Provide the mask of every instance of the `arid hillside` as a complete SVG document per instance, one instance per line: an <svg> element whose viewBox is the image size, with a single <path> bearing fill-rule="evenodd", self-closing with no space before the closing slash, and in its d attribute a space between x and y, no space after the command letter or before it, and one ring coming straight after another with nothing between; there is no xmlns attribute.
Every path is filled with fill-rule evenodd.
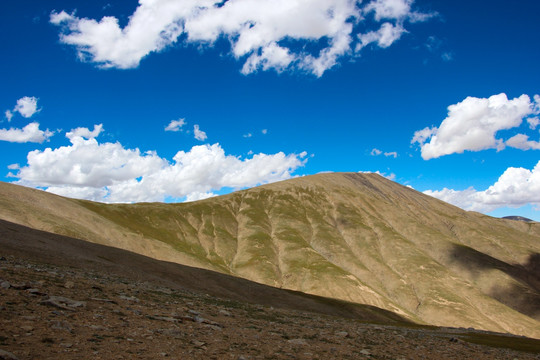
<svg viewBox="0 0 540 360"><path fill-rule="evenodd" d="M157 259L207 269L277 287L372 306L392 312L409 321L425 324L482 329L540 337L540 224L498 219L465 211L373 174L323 174L284 181L197 202L178 204L104 204L63 198L39 191L6 184L0 185L0 218L33 228L128 250Z"/></svg>
<svg viewBox="0 0 540 360"><path fill-rule="evenodd" d="M394 314L378 309L271 287L210 271L157 260L123 250L32 229L0 220L0 359L18 360L29 359L220 359L398 359L529 360L537 359L540 352L540 340L460 328L439 328L408 323Z"/></svg>

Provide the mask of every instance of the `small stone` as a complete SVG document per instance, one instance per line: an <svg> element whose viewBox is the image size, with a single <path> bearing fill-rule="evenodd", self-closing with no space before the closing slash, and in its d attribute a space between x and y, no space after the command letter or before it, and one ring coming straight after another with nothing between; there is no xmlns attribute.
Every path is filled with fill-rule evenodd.
<svg viewBox="0 0 540 360"><path fill-rule="evenodd" d="M10 287L17 290L24 290L29 288L31 287L23 283L21 284L10 284Z"/></svg>
<svg viewBox="0 0 540 360"><path fill-rule="evenodd" d="M120 295L119 298L124 300L138 303L140 300L138 298L131 296Z"/></svg>
<svg viewBox="0 0 540 360"><path fill-rule="evenodd" d="M371 355L371 353L368 349L364 349L360 351L361 354L366 355Z"/></svg>
<svg viewBox="0 0 540 360"><path fill-rule="evenodd" d="M344 338L349 337L349 333L345 331L339 331L341 332L336 332L335 335L339 337L343 337Z"/></svg>
<svg viewBox="0 0 540 360"><path fill-rule="evenodd" d="M114 304L119 304L116 301L108 299L100 298L90 298L91 300L99 302L109 303Z"/></svg>
<svg viewBox="0 0 540 360"><path fill-rule="evenodd" d="M25 291L32 295L37 296L44 296L48 294L43 293L37 289L33 288L29 289L28 289Z"/></svg>
<svg viewBox="0 0 540 360"><path fill-rule="evenodd" d="M173 322L174 323L180 321L177 319L172 317L162 316L150 316L150 315L146 318L153 320L158 320L162 321Z"/></svg>
<svg viewBox="0 0 540 360"><path fill-rule="evenodd" d="M231 315L231 313L229 311L222 309L218 311L220 312L219 313L225 316L226 316L230 317Z"/></svg>
<svg viewBox="0 0 540 360"><path fill-rule="evenodd" d="M53 329L58 330L62 330L70 332L70 333L73 332L73 327L68 322L62 321L55 321L49 326Z"/></svg>
<svg viewBox="0 0 540 360"><path fill-rule="evenodd" d="M3 360L18 360L18 358L13 354L7 351L3 350L0 349L0 359Z"/></svg>
<svg viewBox="0 0 540 360"><path fill-rule="evenodd" d="M288 340L288 343L295 345L307 345L307 343L304 339L298 338L296 339L292 339Z"/></svg>
<svg viewBox="0 0 540 360"><path fill-rule="evenodd" d="M60 346L67 348L70 348L74 345L71 343L60 343Z"/></svg>
<svg viewBox="0 0 540 360"><path fill-rule="evenodd" d="M207 344L205 343L197 340L193 340L192 343L194 345L197 347L201 347Z"/></svg>
<svg viewBox="0 0 540 360"><path fill-rule="evenodd" d="M107 328L103 326L97 325L90 325L89 327L94 330L103 331L107 330Z"/></svg>
<svg viewBox="0 0 540 360"><path fill-rule="evenodd" d="M69 280L65 282L64 287L67 289L72 289L75 285L76 284L72 281Z"/></svg>
<svg viewBox="0 0 540 360"><path fill-rule="evenodd" d="M0 287L4 289L9 289L11 286L9 282L7 281L1 281L0 283Z"/></svg>
<svg viewBox="0 0 540 360"><path fill-rule="evenodd" d="M21 326L20 328L25 331L30 332L34 330L34 328L33 327L29 325L24 325L26 326Z"/></svg>
<svg viewBox="0 0 540 360"><path fill-rule="evenodd" d="M204 326L213 330L217 331L221 331L223 329L219 326L207 324L204 324Z"/></svg>
<svg viewBox="0 0 540 360"><path fill-rule="evenodd" d="M75 309L74 308L80 307L84 307L86 306L86 302L82 301L78 301L63 297L57 296L50 296L48 299L40 301L40 304L44 305L53 306L61 309L74 311Z"/></svg>

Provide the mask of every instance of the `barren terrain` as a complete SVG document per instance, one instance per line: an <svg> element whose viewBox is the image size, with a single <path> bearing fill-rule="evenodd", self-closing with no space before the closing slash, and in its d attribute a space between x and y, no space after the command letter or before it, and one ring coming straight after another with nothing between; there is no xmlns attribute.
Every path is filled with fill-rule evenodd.
<svg viewBox="0 0 540 360"><path fill-rule="evenodd" d="M133 204L106 204L70 199L10 184L0 184L0 219L41 230L127 250L159 260L205 269L275 287L378 308L414 323L488 330L540 338L540 223L499 219L465 211L374 174L334 173L297 178L196 202L176 204L149 203ZM221 288L222 293L243 293L240 285L233 289Z"/></svg>
<svg viewBox="0 0 540 360"><path fill-rule="evenodd" d="M463 329L441 328L413 325L393 315L373 309L273 288L207 271L159 261L124 251L39 231L2 221L0 227L0 359L166 359L471 359L540 359L540 341L521 337Z"/></svg>

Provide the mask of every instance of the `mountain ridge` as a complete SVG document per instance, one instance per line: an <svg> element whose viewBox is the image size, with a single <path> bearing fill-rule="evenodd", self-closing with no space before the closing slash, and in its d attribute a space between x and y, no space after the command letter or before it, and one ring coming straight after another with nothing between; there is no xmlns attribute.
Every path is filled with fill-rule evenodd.
<svg viewBox="0 0 540 360"><path fill-rule="evenodd" d="M442 326L461 326L540 337L540 280L535 272L540 251L540 229L538 224L496 219L480 214L465 211L374 174L334 173L296 178L191 203L175 204L146 203L134 204L103 204L64 198L33 191L19 191L11 185L1 184L0 218L43 230L129 250L159 259L213 270L273 286L374 306L394 312L412 321Z"/></svg>

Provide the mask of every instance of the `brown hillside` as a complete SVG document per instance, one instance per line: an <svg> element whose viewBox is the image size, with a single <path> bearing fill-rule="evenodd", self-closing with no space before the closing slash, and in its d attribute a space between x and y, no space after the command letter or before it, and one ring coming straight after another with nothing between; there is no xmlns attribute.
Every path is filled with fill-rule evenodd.
<svg viewBox="0 0 540 360"><path fill-rule="evenodd" d="M540 280L537 272L540 250L540 224L497 219L465 211L373 174L321 174L267 185L197 202L180 204L157 204L108 205L64 198L7 184L0 185L0 218L34 228L121 248L159 259L221 272L272 286L378 307L395 313L412 321L442 326L470 327L540 337Z"/></svg>

